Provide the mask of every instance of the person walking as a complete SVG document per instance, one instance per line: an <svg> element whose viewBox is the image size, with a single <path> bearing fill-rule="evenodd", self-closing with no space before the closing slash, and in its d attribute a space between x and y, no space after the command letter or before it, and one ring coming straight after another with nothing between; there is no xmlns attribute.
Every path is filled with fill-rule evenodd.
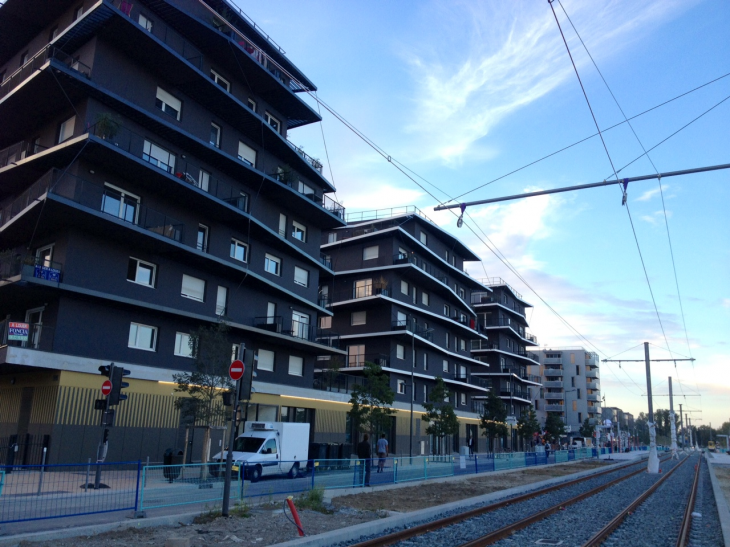
<svg viewBox="0 0 730 547"><path fill-rule="evenodd" d="M389 445L385 434L383 433L380 438L377 442L377 451L379 459L378 466L378 473L382 473L386 462L386 458L388 454L388 449Z"/></svg>
<svg viewBox="0 0 730 547"><path fill-rule="evenodd" d="M371 463L372 452L368 434L364 434L363 439L357 446L357 454L359 459L363 460L363 466L361 473L364 471L364 486L369 487L370 485Z"/></svg>

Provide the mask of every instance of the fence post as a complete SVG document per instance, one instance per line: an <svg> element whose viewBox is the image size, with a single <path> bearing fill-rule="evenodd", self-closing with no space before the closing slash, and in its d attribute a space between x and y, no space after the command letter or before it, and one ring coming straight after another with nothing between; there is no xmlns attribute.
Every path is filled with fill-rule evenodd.
<svg viewBox="0 0 730 547"><path fill-rule="evenodd" d="M475 459L474 457L475 463L475 474L478 474L478 455L475 455Z"/></svg>
<svg viewBox="0 0 730 547"><path fill-rule="evenodd" d="M427 467L428 461L428 457L427 455L424 459L424 479L428 479L428 474Z"/></svg>
<svg viewBox="0 0 730 547"><path fill-rule="evenodd" d="M88 492L88 488L90 473L91 458L88 458L87 465L86 479L84 487L85 492Z"/></svg>
<svg viewBox="0 0 730 547"><path fill-rule="evenodd" d="M40 471L38 488L37 493L37 495L40 495L41 493L43 482L44 472L46 459L47 449L46 447L43 447L42 461Z"/></svg>
<svg viewBox="0 0 730 547"><path fill-rule="evenodd" d="M394 484L397 483L397 476L398 460L394 458L394 467L393 482Z"/></svg>
<svg viewBox="0 0 730 547"><path fill-rule="evenodd" d="M142 488L141 493L139 497L140 499L139 506L143 512L144 508L144 494L146 482L146 477L147 467L144 467L142 471Z"/></svg>
<svg viewBox="0 0 730 547"><path fill-rule="evenodd" d="M135 510L134 508L135 514L138 510L139 504L140 486L141 466L141 462L142 461L138 460L137 473L136 487L135 496Z"/></svg>

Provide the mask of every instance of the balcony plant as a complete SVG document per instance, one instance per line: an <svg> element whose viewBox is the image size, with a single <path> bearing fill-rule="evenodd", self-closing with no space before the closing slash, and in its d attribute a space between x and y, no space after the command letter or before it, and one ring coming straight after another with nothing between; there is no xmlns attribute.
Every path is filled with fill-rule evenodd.
<svg viewBox="0 0 730 547"><path fill-rule="evenodd" d="M279 181L291 186L299 181L297 173L288 165L284 165L284 167L279 168L276 177Z"/></svg>
<svg viewBox="0 0 730 547"><path fill-rule="evenodd" d="M108 112L102 112L97 115L95 124L96 134L105 140L108 139L113 139L117 134L121 126L121 125L116 116Z"/></svg>
<svg viewBox="0 0 730 547"><path fill-rule="evenodd" d="M374 282L373 287L373 294L382 294L387 296L388 280L381 275L380 278Z"/></svg>

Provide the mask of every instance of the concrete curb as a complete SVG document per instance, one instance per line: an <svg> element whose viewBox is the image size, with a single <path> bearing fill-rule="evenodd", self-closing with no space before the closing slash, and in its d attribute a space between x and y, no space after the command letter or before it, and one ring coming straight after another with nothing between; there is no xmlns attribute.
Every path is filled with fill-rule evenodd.
<svg viewBox="0 0 730 547"><path fill-rule="evenodd" d="M173 526L179 523L186 524L191 524L195 517L200 516L201 510L193 513L185 513L155 517L134 519L130 518L126 520L78 527L74 527L8 536L0 538L0 546L18 546L22 541L33 542L50 541L75 537L92 536L111 531L132 528L143 528L155 526Z"/></svg>
<svg viewBox="0 0 730 547"><path fill-rule="evenodd" d="M713 490L724 539L725 546L730 547L730 510L728 506L728 502L725 497L722 491L714 471L710 458L707 458L707 464L710 475Z"/></svg>
<svg viewBox="0 0 730 547"><path fill-rule="evenodd" d="M353 541L361 537L381 533L388 529L414 525L448 511L457 510L479 504L492 502L507 496L515 495L539 488L566 481L566 476L546 480L466 499L416 511L392 516L379 520L367 522L350 527L330 531L315 536L300 538L277 544L270 547L326 547L341 542ZM570 475L570 479L580 478L606 470L598 468ZM627 461L619 461L613 466L622 465ZM468 475L468 477L477 477L480 475ZM405 483L412 486L417 483Z"/></svg>

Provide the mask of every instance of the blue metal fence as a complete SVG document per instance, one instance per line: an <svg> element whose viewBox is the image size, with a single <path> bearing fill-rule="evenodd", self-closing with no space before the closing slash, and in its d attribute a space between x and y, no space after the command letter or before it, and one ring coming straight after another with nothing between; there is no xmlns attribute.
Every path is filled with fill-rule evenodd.
<svg viewBox="0 0 730 547"><path fill-rule="evenodd" d="M4 467L0 475L0 522L4 523L129 510L137 510L140 487L141 462L116 462L110 463L67 464L55 465L29 465ZM100 473L100 489L94 489L97 468Z"/></svg>

